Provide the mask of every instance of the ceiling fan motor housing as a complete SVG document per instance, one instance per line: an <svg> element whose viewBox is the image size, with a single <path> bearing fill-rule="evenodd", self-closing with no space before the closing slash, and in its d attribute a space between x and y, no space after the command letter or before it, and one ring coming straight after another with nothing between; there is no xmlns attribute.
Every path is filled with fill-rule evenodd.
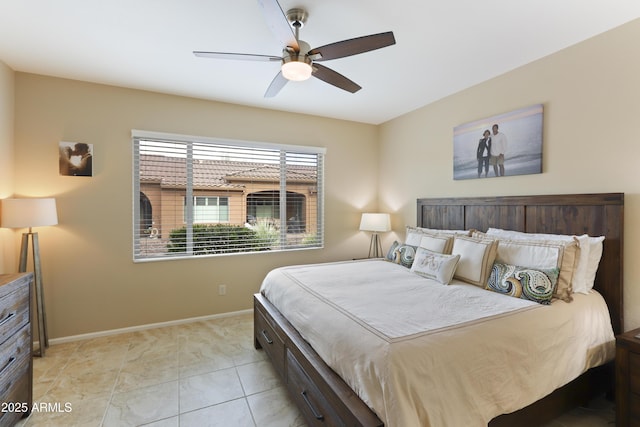
<svg viewBox="0 0 640 427"><path fill-rule="evenodd" d="M310 45L304 41L298 40L299 47L299 51L294 50L292 47L287 47L283 49L282 64L282 72L285 78L292 81L302 81L308 79L312 73L312 59L306 54L310 49Z"/></svg>

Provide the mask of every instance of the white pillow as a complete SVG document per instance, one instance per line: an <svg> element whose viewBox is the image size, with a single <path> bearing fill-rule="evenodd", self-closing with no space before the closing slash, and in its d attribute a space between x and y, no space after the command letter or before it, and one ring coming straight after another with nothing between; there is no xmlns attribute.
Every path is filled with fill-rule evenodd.
<svg viewBox="0 0 640 427"><path fill-rule="evenodd" d="M471 230L447 229L439 229L420 227L415 227L407 226L407 232L410 228L413 231L419 232L427 234L440 234L459 235L463 235L470 236Z"/></svg>
<svg viewBox="0 0 640 427"><path fill-rule="evenodd" d="M427 249L433 252L444 254L450 254L454 239L453 236L447 235L442 235L439 234L435 235L423 235L420 241L419 247Z"/></svg>
<svg viewBox="0 0 640 427"><path fill-rule="evenodd" d="M424 248L418 248L411 270L411 271L420 275L437 281L442 284L447 285L449 284L453 276L460 257L459 255L447 255L430 251Z"/></svg>
<svg viewBox="0 0 640 427"><path fill-rule="evenodd" d="M406 233L405 244L415 246L419 246L421 238L425 235L440 235L444 234L449 235L470 235L470 231L466 230L443 230L426 228L418 227L406 226Z"/></svg>
<svg viewBox="0 0 640 427"><path fill-rule="evenodd" d="M554 234L536 233L527 233L511 230L506 230L494 228L488 228L486 235L495 236L501 238L506 238L514 240L542 240L551 241L555 240L560 241L569 242L573 240L577 240L580 251L579 256L572 280L572 291L586 294L593 286L593 281L595 277L595 271L593 271L593 277L589 281L590 263L590 252L593 245L592 240L597 239L584 234L580 236ZM595 268L597 270L600 257L598 255Z"/></svg>
<svg viewBox="0 0 640 427"><path fill-rule="evenodd" d="M405 244L413 246L419 246L421 240L425 233L421 232L418 228L414 227L407 226L406 231Z"/></svg>
<svg viewBox="0 0 640 427"><path fill-rule="evenodd" d="M605 238L603 235L598 237L589 237L590 246L588 263L586 269L586 288L583 293L586 293L593 288L596 274L602 254L603 250L603 242Z"/></svg>
<svg viewBox="0 0 640 427"><path fill-rule="evenodd" d="M461 255L454 276L456 278L483 288L486 284L494 261L495 261L498 241L493 239L475 239L471 237L455 235L452 251L452 255Z"/></svg>
<svg viewBox="0 0 640 427"><path fill-rule="evenodd" d="M559 267L559 262L562 258L562 243L552 244L546 244L542 242L517 240L512 240L500 239L496 257L496 261L506 264L521 266L537 269L549 269Z"/></svg>

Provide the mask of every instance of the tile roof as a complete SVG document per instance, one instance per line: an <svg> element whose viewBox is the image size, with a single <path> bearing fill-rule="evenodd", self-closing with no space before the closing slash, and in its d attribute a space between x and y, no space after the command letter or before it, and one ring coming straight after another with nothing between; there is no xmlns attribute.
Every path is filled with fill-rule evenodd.
<svg viewBox="0 0 640 427"><path fill-rule="evenodd" d="M197 188L210 188L241 189L245 187L245 183L253 181L268 182L279 182L280 167L276 165L262 163L219 160L209 160L195 159L193 165L193 185ZM172 187L177 188L184 187L186 183L185 158L151 155L140 155L140 182L157 183L166 188ZM290 165L287 168L287 182L316 184L317 179L316 166Z"/></svg>

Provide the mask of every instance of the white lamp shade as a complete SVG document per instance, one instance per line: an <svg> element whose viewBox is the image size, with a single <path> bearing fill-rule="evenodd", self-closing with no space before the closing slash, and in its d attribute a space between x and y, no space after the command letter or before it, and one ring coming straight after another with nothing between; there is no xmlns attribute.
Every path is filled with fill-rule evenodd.
<svg viewBox="0 0 640 427"><path fill-rule="evenodd" d="M360 226L360 230L364 231L381 232L386 232L391 231L390 219L390 215L385 213L363 213L362 216Z"/></svg>
<svg viewBox="0 0 640 427"><path fill-rule="evenodd" d="M54 198L22 198L20 199L3 199L1 202L2 211L1 226L5 228L23 228L54 225L58 224L56 202Z"/></svg>

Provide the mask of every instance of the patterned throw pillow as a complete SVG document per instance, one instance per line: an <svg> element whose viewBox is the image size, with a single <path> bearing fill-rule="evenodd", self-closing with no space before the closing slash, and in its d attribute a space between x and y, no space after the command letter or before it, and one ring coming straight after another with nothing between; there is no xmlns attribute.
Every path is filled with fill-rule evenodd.
<svg viewBox="0 0 640 427"><path fill-rule="evenodd" d="M400 244L398 241L394 241L392 245L390 247L385 258L390 261L393 261L394 259L394 255L395 251L399 245Z"/></svg>
<svg viewBox="0 0 640 427"><path fill-rule="evenodd" d="M486 288L486 289L518 298L534 301L538 303L547 305L550 304L558 279L559 269L535 269L496 262L493 266Z"/></svg>
<svg viewBox="0 0 640 427"><path fill-rule="evenodd" d="M388 252L386 258L390 261L400 264L408 268L411 268L415 257L416 250L415 246L403 244L396 241L395 240Z"/></svg>

